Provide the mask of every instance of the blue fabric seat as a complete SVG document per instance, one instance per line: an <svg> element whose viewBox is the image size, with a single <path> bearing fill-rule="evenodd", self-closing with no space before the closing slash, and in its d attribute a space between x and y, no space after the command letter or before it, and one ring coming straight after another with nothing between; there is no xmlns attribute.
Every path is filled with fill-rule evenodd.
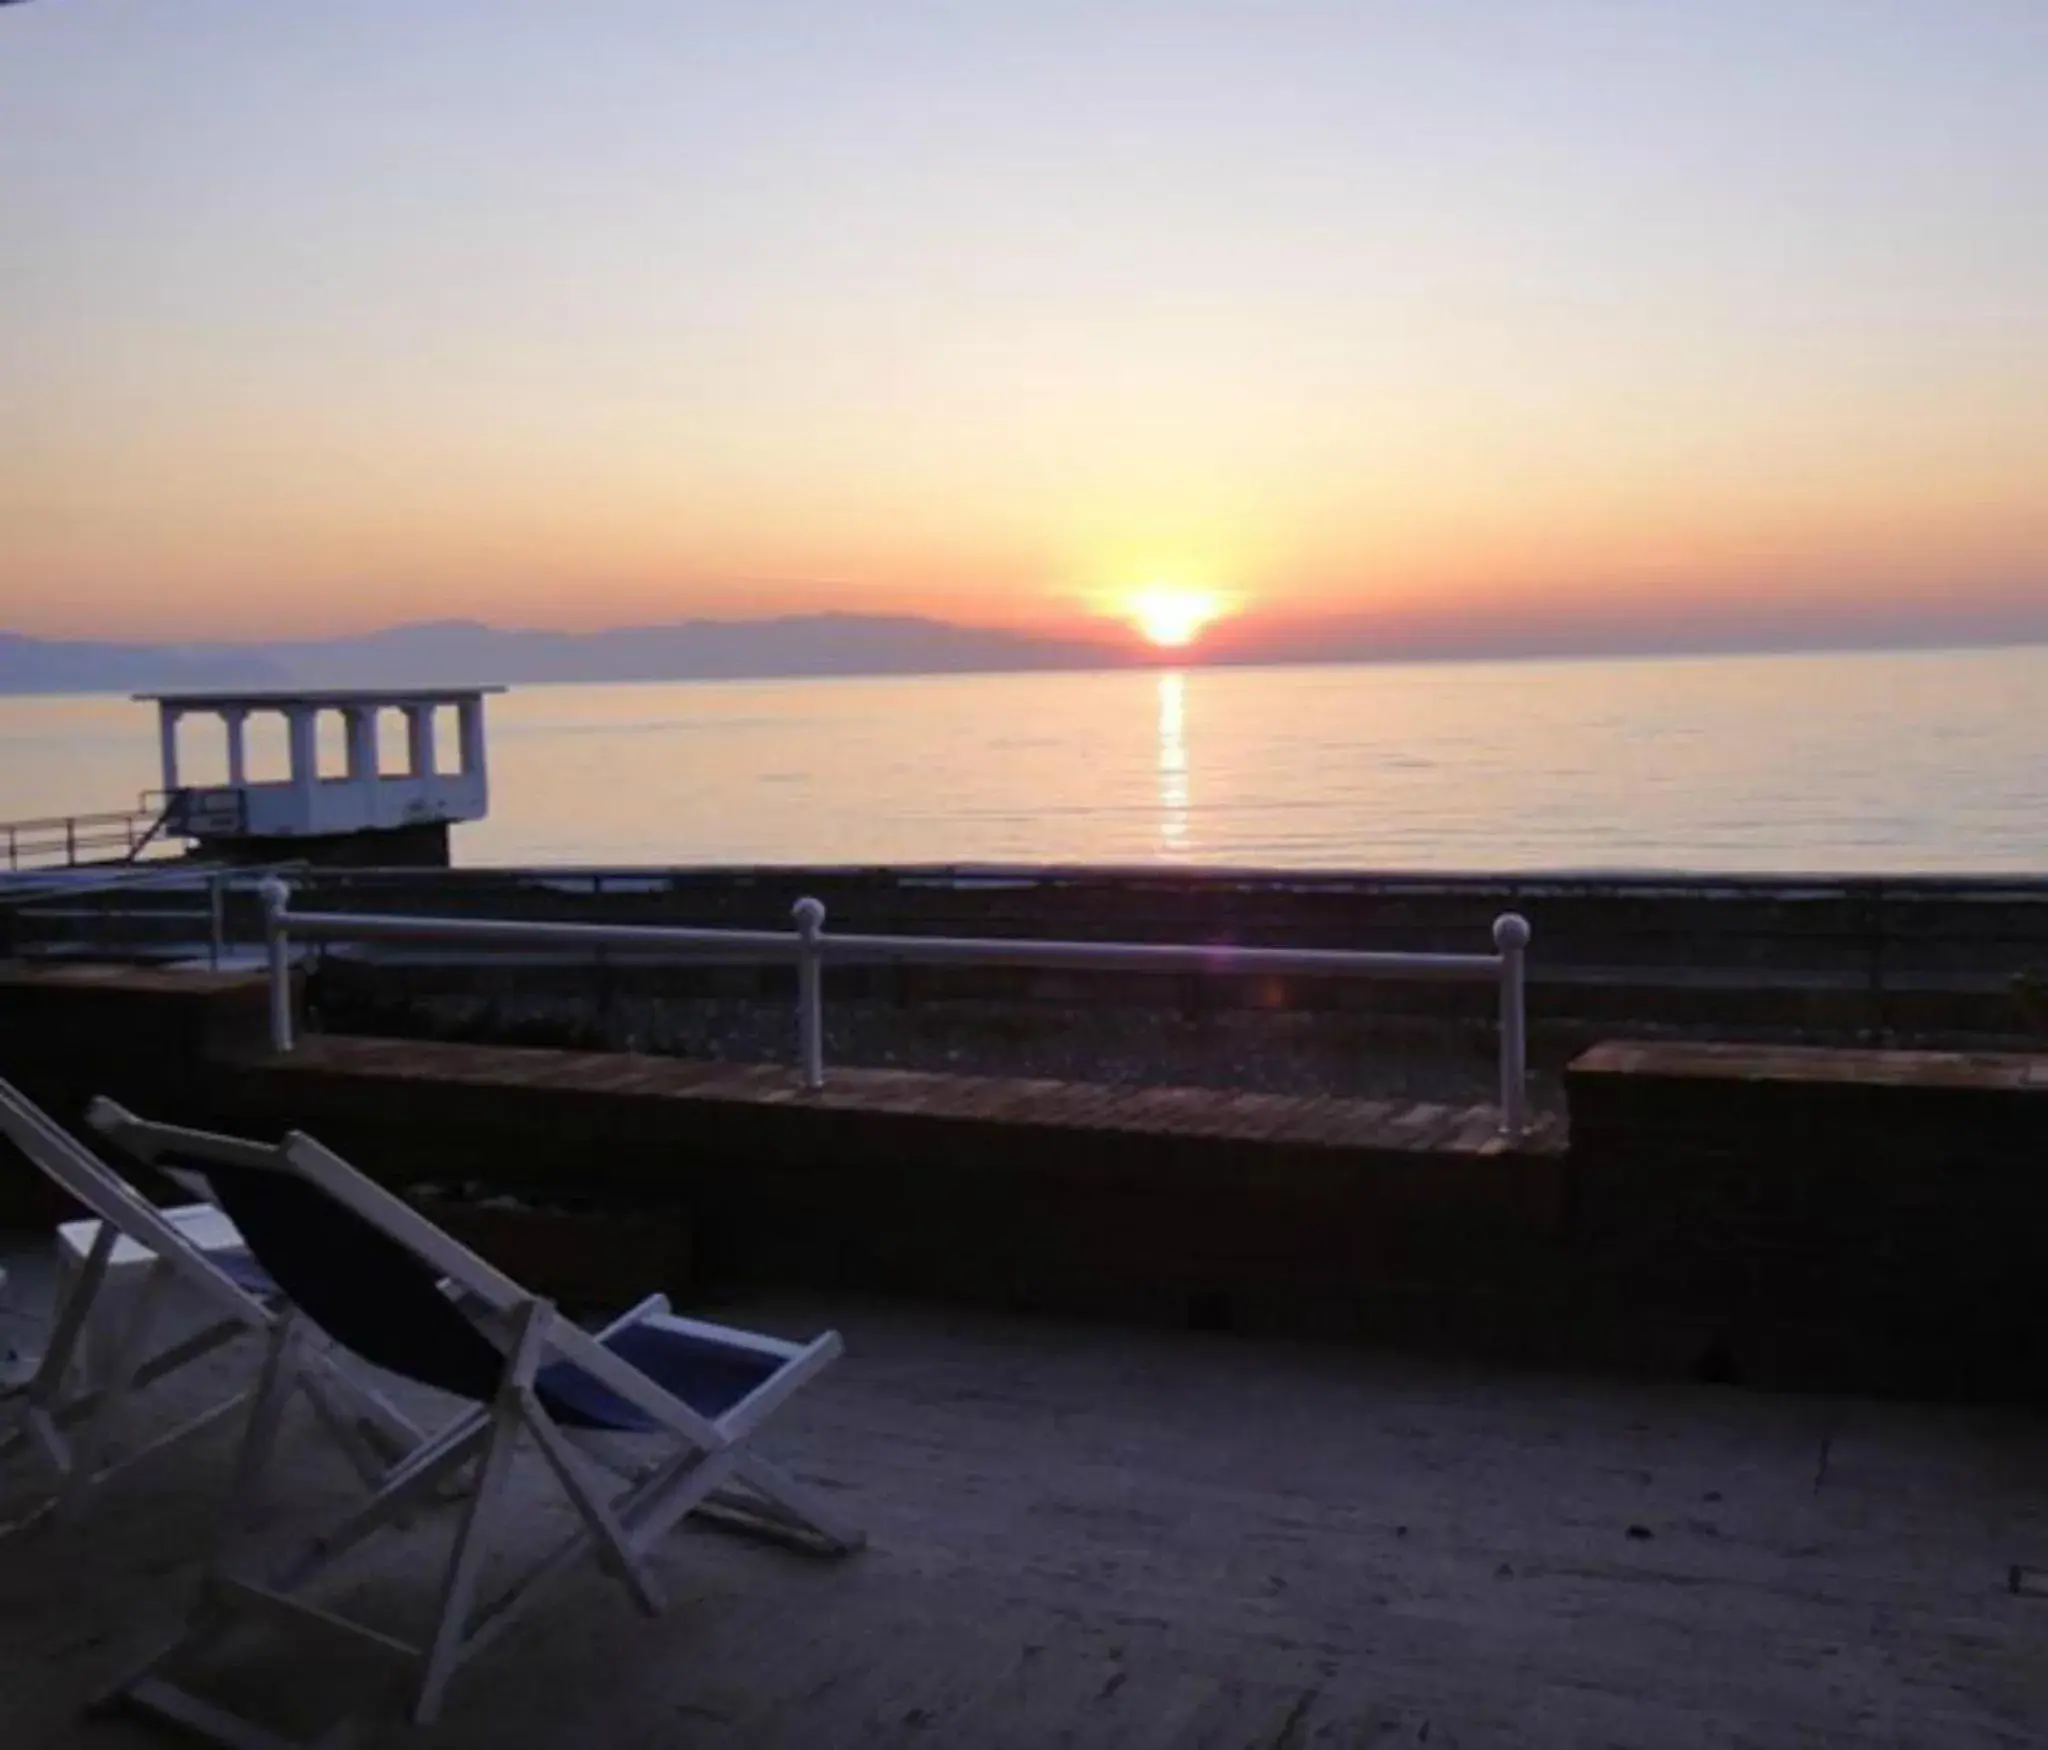
<svg viewBox="0 0 2048 1750"><path fill-rule="evenodd" d="M781 1364L777 1357L713 1344L650 1321L627 1326L603 1338L604 1345L702 1415L716 1419L774 1376ZM659 1424L573 1363L555 1362L536 1375L536 1391L553 1416L566 1425L620 1432L652 1432Z"/></svg>
<svg viewBox="0 0 2048 1750"><path fill-rule="evenodd" d="M208 1258L237 1286L260 1298L272 1298L279 1293L278 1285L248 1250L244 1248L209 1253Z"/></svg>

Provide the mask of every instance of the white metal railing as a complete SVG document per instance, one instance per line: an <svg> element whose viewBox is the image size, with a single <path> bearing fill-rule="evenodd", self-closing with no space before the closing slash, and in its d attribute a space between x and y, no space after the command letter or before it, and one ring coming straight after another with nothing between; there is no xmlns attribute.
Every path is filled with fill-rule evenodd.
<svg viewBox="0 0 2048 1750"><path fill-rule="evenodd" d="M436 941L479 945L655 950L795 964L798 974L797 1023L798 1064L804 1087L817 1090L825 1081L823 970L826 964L963 964L1031 968L1235 974L1274 974L1426 979L1497 984L1499 993L1499 1100L1502 1130L1517 1137L1527 1129L1526 956L1531 927L1519 914L1502 914L1492 926L1494 953L1441 954L1019 939L826 934L823 902L807 896L793 906L791 931L752 930L347 913L293 912L288 884L273 877L261 886L268 951L271 1044L280 1053L294 1048L295 1020L290 972L293 941Z"/></svg>

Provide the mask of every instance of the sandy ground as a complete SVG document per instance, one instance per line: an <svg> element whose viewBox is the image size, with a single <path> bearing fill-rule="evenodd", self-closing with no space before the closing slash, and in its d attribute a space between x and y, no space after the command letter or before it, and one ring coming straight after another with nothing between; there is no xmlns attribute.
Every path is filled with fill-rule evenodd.
<svg viewBox="0 0 2048 1750"><path fill-rule="evenodd" d="M833 1496L873 1538L859 1556L820 1561L706 1529L677 1535L656 1560L671 1607L651 1621L587 1566L456 1682L443 1720L425 1730L378 1723L368 1741L437 1746L925 1746L1506 1747L2014 1747L2048 1742L2048 1603L2008 1589L2011 1564L2048 1561L2048 1428L2026 1418L1457 1368L1224 1339L868 1305L769 1302L743 1309L751 1323L791 1335L841 1327L848 1356L764 1433L763 1450ZM83 1705L176 1621L215 1519L233 1438L227 1427L160 1456L107 1489L84 1520L0 1539L0 1746L76 1750L168 1742L161 1728L129 1717L86 1720ZM264 1629L205 1678L272 1711L324 1717L369 1693L319 1649ZM417 1625L432 1596L450 1517L445 1508L370 1550L337 1594L389 1626ZM278 1550L354 1487L303 1420L293 1422L265 1545ZM525 1455L505 1563L539 1554L570 1524L542 1466ZM150 1404L146 1426L246 1378L250 1356L227 1353ZM20 1464L0 1473L0 1515L31 1500L36 1479Z"/></svg>

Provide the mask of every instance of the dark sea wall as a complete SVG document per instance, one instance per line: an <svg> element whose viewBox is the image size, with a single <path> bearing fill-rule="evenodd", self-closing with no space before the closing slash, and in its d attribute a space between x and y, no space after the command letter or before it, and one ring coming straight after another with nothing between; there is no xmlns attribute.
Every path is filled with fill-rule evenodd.
<svg viewBox="0 0 2048 1750"><path fill-rule="evenodd" d="M1179 942L1426 952L1488 952L1495 918L1514 911L1532 923L1529 1004L1539 1057L1554 1062L1615 1031L1826 1042L2028 1044L2040 1030L2028 976L2048 969L2048 879L1462 876L1085 869L890 869L460 870L315 872L296 903L321 909L784 929L800 896L825 903L828 932ZM949 1004L994 1004L1021 1012L1091 1008L1178 1014L1332 1015L1381 1034L1442 1035L1491 1026L1495 996L1486 988L1411 981L1124 974L890 966L833 969L832 1001L925 1011ZM623 957L493 956L488 967L441 949L375 949L353 954L404 1000L488 999L505 988L585 1014L601 1035L619 1032L603 1007L636 999L784 1001L787 969L635 964Z"/></svg>
<svg viewBox="0 0 2048 1750"><path fill-rule="evenodd" d="M454 869L306 870L293 897L301 909L783 930L799 896L824 902L827 932L1174 942L1432 952L1487 952L1494 919L1512 910L1534 926L1528 965L1533 1062L1552 1072L1595 1040L1618 1035L1840 1044L2028 1048L2048 1030L2034 992L2048 970L2048 879L1482 875L1005 868ZM1361 1062L1427 1057L1454 1077L1486 1073L1497 998L1489 987L1397 979L1301 978L879 965L832 967L826 983L835 1054L870 1063L1180 1079L1283 1087ZM334 1026L406 1035L772 1058L787 1049L793 977L787 967L618 953L471 952L427 943L335 947L312 973L314 1007ZM123 895L97 923L90 904L8 920L22 953L92 945L108 956L190 938L193 923L151 913L181 901ZM232 935L248 944L259 926L246 895L231 906ZM1348 1092L1382 1083L1337 1081Z"/></svg>
<svg viewBox="0 0 2048 1750"><path fill-rule="evenodd" d="M1572 1126L1569 1230L1578 1292L1676 1336L1701 1375L1728 1383L1807 1383L1935 1397L2048 1398L2048 1284L2039 1267L2038 1240L2048 1214L2048 1058L2030 1054L1913 1052L1665 1042L1603 1045L1580 1056L1565 1074Z"/></svg>
<svg viewBox="0 0 2048 1750"><path fill-rule="evenodd" d="M284 1058L264 1049L261 978L85 967L0 970L0 1063L60 1121L75 1125L96 1093L155 1115L262 1137L306 1128L401 1190L435 1186L443 1217L561 1295L600 1287L617 1304L658 1286L698 1304L772 1285L1328 1338L1558 1366L1613 1366L1740 1386L2048 1401L2048 1309L2036 1239L2048 1217L2048 1056L1622 1041L1580 1055L1563 1076L1570 1121L1459 1153L1419 1140L1410 1109L1380 1106L1392 1130L1228 1121L1251 1097L1119 1095L1070 1083L849 1073L812 1098L788 1074L575 1052L318 1037ZM59 1213L40 1176L0 1147L0 1221L47 1221ZM1307 1102L1311 1115L1360 1110L1340 1100ZM949 1102L932 1083L971 1090Z"/></svg>

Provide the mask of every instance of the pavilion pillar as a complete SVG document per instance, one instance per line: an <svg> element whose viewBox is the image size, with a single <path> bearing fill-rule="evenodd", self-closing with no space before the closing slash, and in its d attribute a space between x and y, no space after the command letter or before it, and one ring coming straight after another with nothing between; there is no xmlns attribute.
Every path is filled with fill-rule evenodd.
<svg viewBox="0 0 2048 1750"><path fill-rule="evenodd" d="M168 794L175 794L180 788L178 737L178 725L182 713L179 708L166 702L159 702L159 726L162 788Z"/></svg>
<svg viewBox="0 0 2048 1750"><path fill-rule="evenodd" d="M483 702L481 696L469 695L459 700L458 713L462 771L465 775L480 779L485 778L486 766Z"/></svg>
<svg viewBox="0 0 2048 1750"><path fill-rule="evenodd" d="M220 711L226 727L228 783L236 787L246 783L246 735L247 709L240 707L225 707Z"/></svg>
<svg viewBox="0 0 2048 1750"><path fill-rule="evenodd" d="M376 729L377 713L373 706L351 705L343 708L346 737L347 774L350 780L360 782L374 782L379 774L379 754Z"/></svg>
<svg viewBox="0 0 2048 1750"><path fill-rule="evenodd" d="M292 704L285 707L288 733L290 780L304 815L310 817L312 802L318 780L318 757L315 710L310 705Z"/></svg>
<svg viewBox="0 0 2048 1750"><path fill-rule="evenodd" d="M411 775L415 778L432 778L436 772L435 709L430 704L409 704L404 707L407 724L408 760Z"/></svg>

